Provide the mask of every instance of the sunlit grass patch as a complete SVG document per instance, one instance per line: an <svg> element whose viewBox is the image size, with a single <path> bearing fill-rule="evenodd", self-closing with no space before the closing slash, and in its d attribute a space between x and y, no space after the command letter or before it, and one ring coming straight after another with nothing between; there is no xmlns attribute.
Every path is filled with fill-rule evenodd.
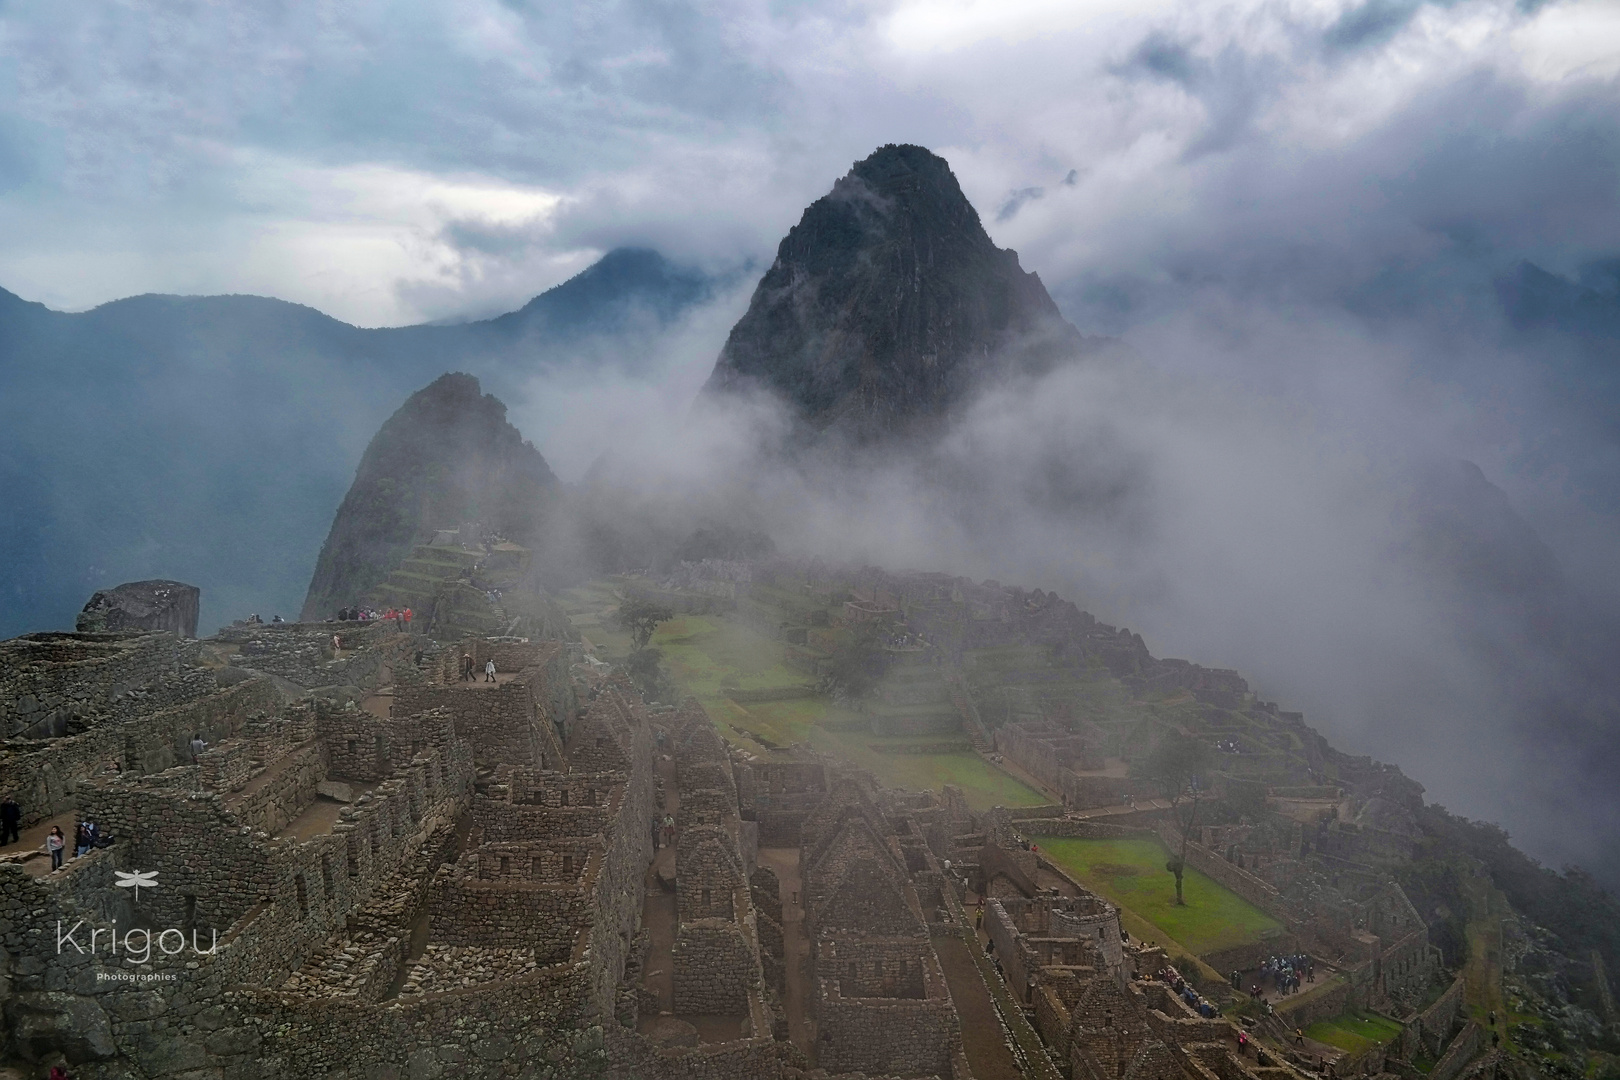
<svg viewBox="0 0 1620 1080"><path fill-rule="evenodd" d="M1310 1038L1353 1054L1358 1054L1397 1037L1402 1030L1401 1025L1390 1019L1370 1013L1355 1012L1343 1014L1311 1025L1305 1029L1305 1034Z"/></svg>
<svg viewBox="0 0 1620 1080"><path fill-rule="evenodd" d="M1161 843L1151 836L1106 840L1032 837L1045 852L1083 884L1158 928L1162 934L1199 956L1225 948L1259 941L1266 932L1281 929L1280 923L1212 879L1190 868L1184 873L1185 906L1176 906L1174 876L1165 868L1169 855Z"/></svg>

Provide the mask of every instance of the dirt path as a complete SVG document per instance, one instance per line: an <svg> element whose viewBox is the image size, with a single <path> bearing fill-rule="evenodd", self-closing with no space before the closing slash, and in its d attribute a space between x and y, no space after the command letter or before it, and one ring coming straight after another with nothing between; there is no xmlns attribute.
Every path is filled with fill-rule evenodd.
<svg viewBox="0 0 1620 1080"><path fill-rule="evenodd" d="M961 1022L964 1050L975 1080L1023 1080L1023 1074L1007 1044L999 1016L964 940L955 934L934 938L933 944L945 974L953 1002Z"/></svg>
<svg viewBox="0 0 1620 1080"><path fill-rule="evenodd" d="M646 874L642 925L648 929L650 943L642 983L657 996L661 1013L669 1014L673 1011L672 951L677 923L676 894L663 890L658 877L660 871L673 872L675 849L665 845L659 849ZM655 765L656 774L664 780L665 800L664 813L674 814L678 812L679 800L674 761L663 760L661 756ZM645 1034L654 1018L643 1016L639 1027Z"/></svg>
<svg viewBox="0 0 1620 1080"><path fill-rule="evenodd" d="M1499 1023L1508 1015L1502 987L1502 920L1510 910L1503 896L1487 878L1465 880L1464 889L1469 905L1467 928L1469 955L1464 968L1466 1001L1477 1017L1483 1020L1491 1012L1496 1013Z"/></svg>
<svg viewBox="0 0 1620 1080"><path fill-rule="evenodd" d="M801 893L800 852L798 848L761 848L758 853L759 862L771 868L777 875L782 902L781 920L783 925L785 982L783 1001L789 1024L790 1041L808 1054L813 1055L815 1044L815 1026L809 1010L810 990L808 978L809 941L804 928L804 912Z"/></svg>

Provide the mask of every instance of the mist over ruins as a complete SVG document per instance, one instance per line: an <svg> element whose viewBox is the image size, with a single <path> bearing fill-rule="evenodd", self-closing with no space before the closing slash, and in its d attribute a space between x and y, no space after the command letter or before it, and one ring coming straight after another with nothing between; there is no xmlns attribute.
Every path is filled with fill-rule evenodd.
<svg viewBox="0 0 1620 1080"><path fill-rule="evenodd" d="M0 643L0 795L17 842L0 850L0 1077L384 1080L479 1077L639 1080L1056 1080L1526 1080L1617 1076L1620 907L1601 876L1542 868L1501 830L1426 801L1422 776L1335 746L1301 709L1240 671L1155 654L1147 637L1086 610L1088 598L930 565L873 565L863 551L958 552L957 564L1032 566L1149 534L1156 465L1105 423L1053 444L1039 402L1142 363L1120 340L1079 332L1016 252L995 245L943 156L891 143L857 163L804 211L756 282L677 433L655 451L631 438L565 483L487 385L589 319L648 327L726 287L641 250L621 251L518 312L485 322L368 332L246 297L163 303L175 340L259 320L232 349L294 333L312 355L388 356L413 388L391 394L342 500L318 503L325 544L298 572L301 611L237 610L212 627L207 588L168 578L98 585L70 628L42 626ZM1476 465L1436 457L1404 473L1399 534L1377 551L1396 592L1425 581L1456 618L1458 648L1497 658L1533 648L1567 666L1566 697L1527 691L1511 705L1548 726L1598 698L1606 622L1579 604L1541 539ZM85 317L17 308L7 332L68 356Z"/></svg>

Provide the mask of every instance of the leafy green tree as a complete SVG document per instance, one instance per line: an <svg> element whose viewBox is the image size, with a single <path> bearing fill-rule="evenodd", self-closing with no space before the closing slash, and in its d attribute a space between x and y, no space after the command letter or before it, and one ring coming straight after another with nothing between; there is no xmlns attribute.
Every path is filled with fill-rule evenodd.
<svg viewBox="0 0 1620 1080"><path fill-rule="evenodd" d="M1140 766L1139 774L1153 782L1171 805L1171 813L1179 829L1181 841L1180 848L1166 864L1166 869L1174 875L1176 890L1175 904L1185 906L1183 882L1188 844L1197 819L1199 804L1204 794L1200 780L1208 765L1209 749L1205 744L1178 731L1171 730L1165 734Z"/></svg>
<svg viewBox="0 0 1620 1080"><path fill-rule="evenodd" d="M635 651L639 652L647 646L658 625L674 618L674 612L669 608L641 597L631 597L624 600L615 613L615 620L617 624L631 633Z"/></svg>

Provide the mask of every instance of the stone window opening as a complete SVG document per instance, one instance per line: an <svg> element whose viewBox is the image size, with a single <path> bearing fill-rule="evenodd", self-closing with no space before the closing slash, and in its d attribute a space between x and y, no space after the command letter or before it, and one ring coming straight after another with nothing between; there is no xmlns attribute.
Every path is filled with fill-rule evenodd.
<svg viewBox="0 0 1620 1080"><path fill-rule="evenodd" d="M564 876L569 876L573 874L574 870L574 863L573 856L565 853L562 857L562 872Z"/></svg>
<svg viewBox="0 0 1620 1080"><path fill-rule="evenodd" d="M536 880L540 880L544 879L543 860L541 856L533 856L531 864L531 876Z"/></svg>
<svg viewBox="0 0 1620 1080"><path fill-rule="evenodd" d="M324 895L331 895L333 891L333 879L330 856L324 852L320 858L320 865Z"/></svg>
<svg viewBox="0 0 1620 1080"><path fill-rule="evenodd" d="M501 856L499 860L499 871L502 877L508 875L510 860L508 856Z"/></svg>
<svg viewBox="0 0 1620 1080"><path fill-rule="evenodd" d="M352 754L356 751L357 741L355 738L348 738L346 741L346 748L347 752Z"/></svg>
<svg viewBox="0 0 1620 1080"><path fill-rule="evenodd" d="M597 791L593 788L586 788L586 805L595 807L597 804Z"/></svg>
<svg viewBox="0 0 1620 1080"><path fill-rule="evenodd" d="M184 924L188 929L196 927L197 903L197 897L193 894L184 894Z"/></svg>
<svg viewBox="0 0 1620 1080"><path fill-rule="evenodd" d="M308 918L309 912L307 890L304 875L300 873L294 876L296 896L301 919Z"/></svg>
<svg viewBox="0 0 1620 1080"><path fill-rule="evenodd" d="M567 806L570 804L569 793L566 788L560 791L560 806Z"/></svg>
<svg viewBox="0 0 1620 1080"><path fill-rule="evenodd" d="M711 903L711 889L705 886L701 891L701 906L708 907Z"/></svg>

